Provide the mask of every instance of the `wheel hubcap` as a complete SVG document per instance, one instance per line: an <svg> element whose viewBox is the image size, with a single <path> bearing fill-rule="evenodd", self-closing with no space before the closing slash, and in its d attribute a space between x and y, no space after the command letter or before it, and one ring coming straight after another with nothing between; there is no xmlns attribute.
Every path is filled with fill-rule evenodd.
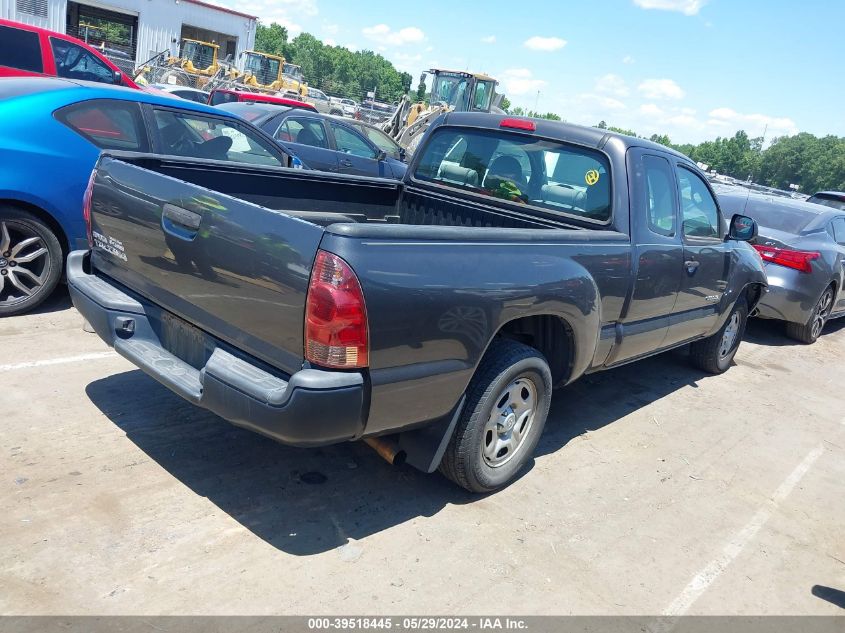
<svg viewBox="0 0 845 633"><path fill-rule="evenodd" d="M814 338L817 338L820 334L832 309L833 297L831 290L829 288L822 296L818 303L814 312L813 322L811 331Z"/></svg>
<svg viewBox="0 0 845 633"><path fill-rule="evenodd" d="M533 423L538 400L536 387L530 379L522 377L513 381L499 396L485 426L481 450L485 463L492 467L500 467L512 459L523 445Z"/></svg>
<svg viewBox="0 0 845 633"><path fill-rule="evenodd" d="M0 260L0 304L8 305L22 301L38 292L44 284L50 264L50 257L46 245L40 236L21 227L0 221L0 253L4 253Z"/></svg>
<svg viewBox="0 0 845 633"><path fill-rule="evenodd" d="M738 313L734 312L731 316L723 334L719 352L720 358L725 358L732 350L738 334L740 318Z"/></svg>

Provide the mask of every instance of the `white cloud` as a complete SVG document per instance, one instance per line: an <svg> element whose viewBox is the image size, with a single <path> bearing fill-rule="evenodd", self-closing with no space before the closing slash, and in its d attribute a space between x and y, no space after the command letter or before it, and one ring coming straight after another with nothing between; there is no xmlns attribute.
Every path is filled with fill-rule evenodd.
<svg viewBox="0 0 845 633"><path fill-rule="evenodd" d="M633 64L635 61L634 57L631 56L631 55L627 55L622 59L622 63L628 65Z"/></svg>
<svg viewBox="0 0 845 633"><path fill-rule="evenodd" d="M634 0L634 4L644 9L651 9L672 11L679 12L689 16L696 15L707 2L709 0Z"/></svg>
<svg viewBox="0 0 845 633"><path fill-rule="evenodd" d="M339 31L341 27L337 24L327 23L323 23L323 31L330 35L336 35Z"/></svg>
<svg viewBox="0 0 845 633"><path fill-rule="evenodd" d="M638 85L638 91L647 98L655 100L670 99L681 99L685 96L685 92L671 79L647 79Z"/></svg>
<svg viewBox="0 0 845 633"><path fill-rule="evenodd" d="M620 110L625 110L627 107L623 102L617 99L600 95L589 93L582 93L577 95L574 100L577 104L587 105L601 109L606 111L611 110L615 111Z"/></svg>
<svg viewBox="0 0 845 633"><path fill-rule="evenodd" d="M496 41L496 36L494 35L490 35L488 36L482 37L480 41L483 43L488 44L494 44Z"/></svg>
<svg viewBox="0 0 845 633"><path fill-rule="evenodd" d="M596 79L594 88L597 92L615 95L622 97L626 96L630 93L627 84L620 76L613 74L606 74Z"/></svg>
<svg viewBox="0 0 845 633"><path fill-rule="evenodd" d="M382 23L362 29L362 33L371 40L384 44L399 46L410 44L423 42L426 38L424 32L417 27L411 26L402 28L396 31L392 30L387 24Z"/></svg>
<svg viewBox="0 0 845 633"><path fill-rule="evenodd" d="M323 40L324 44L332 47L337 46L337 42L333 39L331 38L327 38Z"/></svg>
<svg viewBox="0 0 845 633"><path fill-rule="evenodd" d="M398 52L389 56L390 58L398 70L409 72L415 72L419 70L423 58L422 54L412 54L408 53Z"/></svg>
<svg viewBox="0 0 845 633"><path fill-rule="evenodd" d="M286 28L289 36L289 38L294 38L303 32L303 28L302 25L289 19L285 16L279 15L280 16L273 17L267 20L267 23L277 23Z"/></svg>
<svg viewBox="0 0 845 633"><path fill-rule="evenodd" d="M649 103L640 106L638 110L640 114L651 117L662 117L666 114L660 107L655 104Z"/></svg>
<svg viewBox="0 0 845 633"><path fill-rule="evenodd" d="M550 52L562 49L567 44L566 40L556 37L551 37L533 36L524 42L524 46L532 50Z"/></svg>
<svg viewBox="0 0 845 633"><path fill-rule="evenodd" d="M539 79L533 77L533 73L529 70L524 68L506 69L502 74L500 80L504 88L505 94L509 96L513 95L516 96L534 93L547 85L546 81Z"/></svg>
<svg viewBox="0 0 845 633"><path fill-rule="evenodd" d="M718 127L728 127L732 129L744 129L752 136L762 135L764 128L768 138L776 136L791 135L797 134L799 130L795 122L787 117L776 117L759 113L741 113L726 107L721 107L708 112L709 117L708 124Z"/></svg>
<svg viewBox="0 0 845 633"><path fill-rule="evenodd" d="M263 24L268 25L274 22L284 26L292 38L302 32L303 28L299 20L316 16L319 12L316 0L249 0L245 2L238 2L234 0L215 0L222 5L257 16Z"/></svg>

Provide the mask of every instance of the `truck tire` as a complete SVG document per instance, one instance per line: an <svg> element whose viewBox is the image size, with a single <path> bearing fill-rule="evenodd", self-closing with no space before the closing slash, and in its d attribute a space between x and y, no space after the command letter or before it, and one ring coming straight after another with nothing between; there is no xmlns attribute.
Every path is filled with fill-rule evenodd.
<svg viewBox="0 0 845 633"><path fill-rule="evenodd" d="M806 323L802 323L787 322L786 329L787 336L795 340L808 344L812 344L818 339L829 316L832 310L835 291L835 287L832 285L825 289Z"/></svg>
<svg viewBox="0 0 845 633"><path fill-rule="evenodd" d="M492 342L468 388L466 403L439 467L442 474L470 492L485 493L499 489L511 482L532 456L544 426L550 406L552 387L551 372L545 359L536 349L514 341L502 339Z"/></svg>
<svg viewBox="0 0 845 633"><path fill-rule="evenodd" d="M713 335L705 339L691 343L690 350L692 363L701 370L714 374L720 374L726 371L732 362L743 336L747 321L748 313L747 300L743 297L738 299L733 309L722 327Z"/></svg>
<svg viewBox="0 0 845 633"><path fill-rule="evenodd" d="M63 267L62 249L58 239L50 228L34 215L16 208L0 207L0 317L18 315L34 309L52 293L60 279Z"/></svg>

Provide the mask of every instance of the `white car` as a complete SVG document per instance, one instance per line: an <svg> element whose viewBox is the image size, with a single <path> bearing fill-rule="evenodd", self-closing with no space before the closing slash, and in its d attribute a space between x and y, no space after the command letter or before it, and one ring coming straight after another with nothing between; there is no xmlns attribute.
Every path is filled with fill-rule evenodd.
<svg viewBox="0 0 845 633"><path fill-rule="evenodd" d="M320 113L336 115L342 115L343 113L342 107L338 104L333 103L325 93L320 90L309 87L307 89L307 96L304 100L313 104Z"/></svg>
<svg viewBox="0 0 845 633"><path fill-rule="evenodd" d="M148 87L173 95L180 98L204 104L208 102L209 93L202 90L180 85L162 84L153 84Z"/></svg>
<svg viewBox="0 0 845 633"><path fill-rule="evenodd" d="M356 113L358 110L358 104L352 99L336 97L330 97L331 102L341 107L344 117L354 118Z"/></svg>

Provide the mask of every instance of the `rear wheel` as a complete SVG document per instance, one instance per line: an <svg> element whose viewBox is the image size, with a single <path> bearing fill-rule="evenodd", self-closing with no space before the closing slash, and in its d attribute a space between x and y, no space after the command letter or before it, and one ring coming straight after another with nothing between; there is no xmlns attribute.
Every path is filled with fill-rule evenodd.
<svg viewBox="0 0 845 633"><path fill-rule="evenodd" d="M532 456L544 426L550 405L552 380L550 370L544 357L534 348L510 340L500 340L492 344L468 388L465 406L440 465L440 472L459 485L472 492L491 492L510 483Z"/></svg>
<svg viewBox="0 0 845 633"><path fill-rule="evenodd" d="M50 228L38 218L26 212L12 208L1 208L0 213L0 316L9 316L24 313L34 308L50 295L60 279L63 261L60 243Z"/></svg>
<svg viewBox="0 0 845 633"><path fill-rule="evenodd" d="M830 285L822 294L819 300L815 306L808 321L802 324L798 323L788 322L786 330L788 336L803 343L810 344L815 342L820 335L832 311L834 299L834 286Z"/></svg>
<svg viewBox="0 0 845 633"><path fill-rule="evenodd" d="M730 366L737 351L745 329L748 313L748 307L745 299L741 298L736 303L727 320L720 330L708 338L692 343L690 347L691 360L695 366L709 373L718 374L725 372Z"/></svg>

